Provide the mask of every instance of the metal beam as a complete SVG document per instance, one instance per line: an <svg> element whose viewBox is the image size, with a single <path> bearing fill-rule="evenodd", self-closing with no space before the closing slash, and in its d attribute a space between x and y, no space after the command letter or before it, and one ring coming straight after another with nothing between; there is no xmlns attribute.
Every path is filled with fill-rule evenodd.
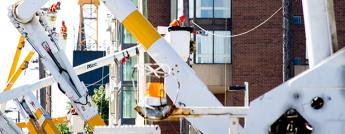
<svg viewBox="0 0 345 134"><path fill-rule="evenodd" d="M305 25L306 42L306 46L308 55L309 63L309 67L312 68L323 60L330 56L334 51L333 46L337 46L337 39L335 21L333 5L333 0L302 0Z"/></svg>

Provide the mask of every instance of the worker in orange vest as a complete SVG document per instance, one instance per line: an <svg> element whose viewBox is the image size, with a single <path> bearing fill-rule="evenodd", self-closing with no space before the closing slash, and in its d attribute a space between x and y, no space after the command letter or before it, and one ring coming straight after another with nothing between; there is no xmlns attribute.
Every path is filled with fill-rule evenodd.
<svg viewBox="0 0 345 134"><path fill-rule="evenodd" d="M67 26L65 25L65 21L62 21L61 34L62 34L64 39L66 40L67 38Z"/></svg>
<svg viewBox="0 0 345 134"><path fill-rule="evenodd" d="M185 16L183 15L178 18L180 19L176 19L172 21L169 25L170 27L174 27L175 26L176 27L183 26L183 24L185 20Z"/></svg>

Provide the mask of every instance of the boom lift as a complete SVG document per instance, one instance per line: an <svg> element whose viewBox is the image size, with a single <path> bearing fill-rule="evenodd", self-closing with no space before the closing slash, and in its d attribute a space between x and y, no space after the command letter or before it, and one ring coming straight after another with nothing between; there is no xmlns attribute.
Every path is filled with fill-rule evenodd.
<svg viewBox="0 0 345 134"><path fill-rule="evenodd" d="M45 110L41 107L32 93L28 93L28 94L24 96L19 98L15 98L14 101L16 104L22 116L29 122L25 123L28 128L30 133L43 133L43 131L48 132L50 132L59 133L57 129L53 123L52 122L50 117ZM30 51L18 69L16 70L21 51L24 46L25 42L25 38L21 35L18 45L11 68L8 78L7 85L5 89L4 88L4 92L11 89L15 82L19 77L22 71L26 69L30 60L34 53L33 51ZM2 105L3 110L4 109L6 105L6 103Z"/></svg>
<svg viewBox="0 0 345 134"><path fill-rule="evenodd" d="M139 46L134 46L136 47L129 48L113 54L108 56L104 57L85 63L74 68L74 72L75 71L77 75L85 73L99 68L110 64L115 62L119 63L123 58L138 55L138 53L143 52L143 48ZM34 90L38 90L42 88L50 85L54 83L55 82L53 78L54 77L47 77L43 79L42 79L37 82L27 85L17 87L12 89L1 94L0 95L0 103L3 103L9 100L17 98L24 96L24 98ZM35 125L33 121L40 120L40 118L37 119L33 118L24 126L36 128L40 128ZM10 132L8 128L5 128L1 126L2 124L0 123L0 128L4 128L4 130L6 130ZM40 132L39 130L35 131L30 129L29 131L35 133ZM47 124L51 127L55 125L52 123ZM48 131L51 133L59 133L56 131ZM21 130L14 125L18 130L17 134ZM30 110L33 109L31 105L28 109ZM4 120L4 124L10 125L11 123L7 124ZM34 103L35 105L39 106L38 103ZM3 117L4 119L8 119L4 116ZM31 113L33 113L29 111L25 112ZM37 117L34 114L33 117ZM51 122L54 122L54 118L53 121ZM1 117L0 120L1 122ZM10 121L12 120L7 120ZM46 131L47 132L48 128Z"/></svg>
<svg viewBox="0 0 345 134"><path fill-rule="evenodd" d="M60 86L62 92L64 92L71 101L73 106L77 109L78 113L88 124L92 128L98 125L105 125L103 121L97 113L97 110L87 93L85 86L80 81L77 77L67 59L63 51L61 51L59 39L56 37L56 33L52 33L51 28L48 24L45 16L45 12L39 10L41 6L45 4L47 0L36 1L30 0L25 0L14 4L10 9L9 16L11 21L18 30L27 40L41 57L44 64L52 74ZM163 38L159 35L148 21L137 11L135 7L130 1L122 0L103 0L103 2L106 6L128 30L140 42L151 57L158 63L167 64L173 71L173 75L167 79L173 81L178 80L180 83L181 95L176 105L179 106L223 106L210 92L204 83L197 77L193 71L179 56ZM189 121L201 131L205 133L214 133L214 129L218 133L227 133L227 126L229 126L228 116L222 116L224 117L208 118L188 118ZM175 98L177 94L176 85L166 85L169 87L167 93L171 98ZM196 92L200 94L197 96L192 95ZM207 124L215 124L220 124L216 126ZM204 102L205 96L208 101Z"/></svg>
<svg viewBox="0 0 345 134"><path fill-rule="evenodd" d="M46 132L55 133L59 133L50 116L42 107L38 102L32 93L28 93L28 94L20 98L13 99L16 104L23 117L28 121L25 125L29 130L30 133L42 133ZM18 45L13 61L7 82L8 84L4 91L10 90L14 84L14 83L18 78L23 70L27 68L29 62L34 53L34 51L30 51L28 55L26 57L23 62L17 70L16 69L17 64L21 53L22 48L23 48L25 43L25 39L24 36L21 36ZM49 13L49 17L55 16L56 10L56 6L60 7L60 2L59 2L55 4L54 4L50 7L48 11ZM1 106L3 112L6 105L6 103ZM51 12L51 7L55 7L53 12Z"/></svg>
<svg viewBox="0 0 345 134"><path fill-rule="evenodd" d="M333 5L332 1L318 0L311 1L307 0L303 0L303 8L305 20L308 53L311 63L310 69L298 76L286 82L252 102L249 110L245 127L242 132L246 134L259 133L268 133L275 120L289 109L293 108L307 120L313 129L313 133L344 133L343 125L345 120L343 114L344 108L338 106L345 101L343 94L345 87L343 80L343 71L345 52L345 48L333 55L332 44L334 44L334 32L335 28L334 23ZM179 99L174 103L178 107L190 106L197 107L222 107L223 105L209 92L207 88L195 74L191 68L185 63L166 41L157 33L149 22L136 10L134 5L130 1L122 0L101 0L106 6L138 41L142 44L144 48L147 52L157 63L169 66L169 70L162 68L166 72L173 74L165 78L167 93L171 98L175 98L180 91ZM44 65L49 69L60 86L62 91L66 94L83 119L92 127L104 124L91 100L87 94L85 86L76 76L63 51L60 51L59 40L54 33L50 32L51 27L46 22L45 13L38 9L49 0L26 0L15 4L10 9L9 16L13 24L18 30L29 42L42 58ZM228 129L230 125L228 114L220 117L215 117L187 118L197 129L203 133L219 133L223 134L228 133ZM42 79L35 85L27 85L22 93L18 93L18 90L8 91L0 94L0 102L8 101L13 96L25 95L23 94L52 81L48 79ZM193 95L198 92L198 96Z"/></svg>
<svg viewBox="0 0 345 134"><path fill-rule="evenodd" d="M58 35L49 24L48 21L49 18L46 16L46 12L42 11L43 10L38 11L42 5L38 4L44 4L46 1L35 2L31 1L21 1L21 3L16 3L12 8L9 15L14 25L32 46L41 57L43 63L48 69L52 74L57 81L60 89L70 99L73 106L77 109L78 113L82 118L83 120L87 121L88 125L92 128L97 125L105 125L104 121L100 117L97 112L97 109L94 105L91 99L87 94L86 86L77 78L77 76L72 69L72 67L68 61L64 52L61 48L61 39L59 39ZM31 17L29 17L30 23L26 23L22 19L21 15L30 15ZM31 6L21 9L22 6L29 6L27 5L31 5ZM25 10L23 13L18 10ZM37 16L32 17L32 15L36 14ZM30 9L27 12L26 9Z"/></svg>
<svg viewBox="0 0 345 134"><path fill-rule="evenodd" d="M37 82L32 84L33 85L27 86L27 85L14 88L11 92L13 91L12 95L5 95L7 92L4 94L8 100L13 99L17 102L17 105L21 112L22 116L29 121L26 123L20 123L19 128L28 127L30 133L43 133L42 128L47 132L54 133L59 133L58 131L54 131L48 130L55 126L54 124L65 120L64 118L54 119L50 119L46 112L41 107L35 99L31 91L40 89L46 86L52 85L54 81L53 77L48 77ZM115 62L118 63L125 57L131 57L137 55L144 50L141 48L143 47L138 46L129 48L113 54L81 65L76 67L75 70L78 75L87 72L91 71L110 64ZM1 119L8 120L3 122L0 127L5 132L12 133L12 130L5 127L4 126L11 128L11 123L13 128L16 128L18 134L20 131L20 129L16 127L12 121L8 119L3 115ZM37 117L38 113L34 113L39 109L45 115L46 121L45 125L37 121L43 120ZM12 66L14 69L16 64L14 61ZM21 100L14 98L23 98L22 102ZM17 72L23 70L21 67ZM24 63L29 61L30 60L25 60ZM12 74L16 72L10 71ZM21 53L18 50L17 53ZM5 100L0 102L6 102ZM30 104L27 102L33 102ZM10 89L9 87L5 89ZM23 38L20 39L23 40ZM17 47L20 48L22 47ZM18 57L20 56L15 56ZM13 60L16 61L18 60Z"/></svg>

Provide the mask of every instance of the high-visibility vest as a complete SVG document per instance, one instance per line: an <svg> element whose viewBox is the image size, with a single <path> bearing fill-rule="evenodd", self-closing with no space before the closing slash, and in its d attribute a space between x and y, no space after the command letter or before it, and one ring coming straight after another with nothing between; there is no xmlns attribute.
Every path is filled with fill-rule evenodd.
<svg viewBox="0 0 345 134"><path fill-rule="evenodd" d="M63 33L67 33L67 27L64 25L63 25L61 30Z"/></svg>
<svg viewBox="0 0 345 134"><path fill-rule="evenodd" d="M180 26L179 21L177 20L173 20L169 25L170 27L175 26Z"/></svg>

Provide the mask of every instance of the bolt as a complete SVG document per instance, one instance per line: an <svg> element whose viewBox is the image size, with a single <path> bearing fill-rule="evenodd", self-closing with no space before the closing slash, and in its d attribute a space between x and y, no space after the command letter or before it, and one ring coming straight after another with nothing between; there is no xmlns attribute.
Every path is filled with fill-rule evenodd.
<svg viewBox="0 0 345 134"><path fill-rule="evenodd" d="M311 101L311 107L312 107L317 110L322 108L324 104L324 100L320 97L314 97Z"/></svg>

